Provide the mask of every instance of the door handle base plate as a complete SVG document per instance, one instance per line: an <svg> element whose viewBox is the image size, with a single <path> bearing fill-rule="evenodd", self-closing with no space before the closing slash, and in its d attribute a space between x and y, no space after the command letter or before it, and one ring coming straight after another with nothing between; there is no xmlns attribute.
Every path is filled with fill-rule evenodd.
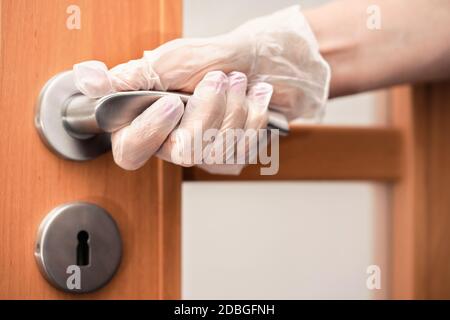
<svg viewBox="0 0 450 320"><path fill-rule="evenodd" d="M90 136L86 135L83 139L71 135L69 130L65 128L63 119L67 103L74 95L80 93L75 85L73 71L69 71L58 74L49 80L41 91L35 110L35 125L43 142L56 154L66 159L78 161L83 161L93 159L110 150L111 146L110 133L103 133Z"/></svg>

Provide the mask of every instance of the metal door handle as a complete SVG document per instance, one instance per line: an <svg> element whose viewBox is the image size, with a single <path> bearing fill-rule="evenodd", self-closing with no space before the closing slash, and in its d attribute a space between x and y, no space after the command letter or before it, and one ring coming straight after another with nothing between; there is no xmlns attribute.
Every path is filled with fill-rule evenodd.
<svg viewBox="0 0 450 320"><path fill-rule="evenodd" d="M49 80L42 90L36 107L35 124L43 140L50 149L60 156L72 160L88 160L96 157L110 149L110 138L109 134L127 125L153 103L165 95L178 95L185 104L191 95L187 94L174 92L150 91L142 91L120 92L111 94L98 99L92 99L80 93L76 88L72 71L67 71L59 74ZM283 114L270 110L268 129L279 129L280 134L285 135L289 132L288 122Z"/></svg>
<svg viewBox="0 0 450 320"><path fill-rule="evenodd" d="M84 134L92 134L106 132L111 133L129 124L140 114L152 104L162 97L177 94L185 104L189 98L189 95L168 92L154 91L132 91L130 92L121 92L110 94L98 99L91 99L82 94L77 94L72 97L65 108L63 120L67 128L75 135Z"/></svg>

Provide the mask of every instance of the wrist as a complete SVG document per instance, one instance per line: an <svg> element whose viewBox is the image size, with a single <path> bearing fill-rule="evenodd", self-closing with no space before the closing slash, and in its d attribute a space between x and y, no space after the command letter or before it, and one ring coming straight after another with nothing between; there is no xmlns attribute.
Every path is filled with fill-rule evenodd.
<svg viewBox="0 0 450 320"><path fill-rule="evenodd" d="M331 71L330 94L330 98L361 91L361 80L355 72L355 62L359 59L360 49L363 42L362 38L364 30L362 28L366 25L359 19L343 14L336 14L339 12L343 12L345 8L345 2L338 1L321 7L305 11L304 14L317 40L319 47L319 52L330 66Z"/></svg>
<svg viewBox="0 0 450 320"><path fill-rule="evenodd" d="M448 77L448 70L450 70L450 60L448 54L450 47L447 42L440 39L448 39L448 23L449 11L445 9L450 7L448 1L436 1L439 5L434 6L425 1L419 0L344 0L336 1L316 9L308 10L305 14L318 41L321 54L331 67L332 75L330 90L330 97L341 96L403 83L411 83ZM367 9L375 4L379 9L380 29L373 29L368 26L368 22L371 17ZM417 23L428 19L434 24Z"/></svg>

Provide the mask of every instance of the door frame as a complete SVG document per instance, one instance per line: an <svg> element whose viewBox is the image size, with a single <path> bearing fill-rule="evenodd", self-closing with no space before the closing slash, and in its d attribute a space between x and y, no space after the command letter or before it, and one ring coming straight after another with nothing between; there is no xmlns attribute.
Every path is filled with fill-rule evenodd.
<svg viewBox="0 0 450 320"><path fill-rule="evenodd" d="M185 181L308 181L312 180L371 181L386 183L391 191L390 226L389 249L389 280L388 297L395 299L450 299L450 273L448 269L450 262L450 202L448 194L450 187L450 82L444 82L414 86L401 86L389 89L389 123L382 127L303 126L299 125L292 126L290 136L280 140L280 161L278 174L271 176L260 176L259 166L249 166L238 176L213 175L196 168L184 169L183 176Z"/></svg>

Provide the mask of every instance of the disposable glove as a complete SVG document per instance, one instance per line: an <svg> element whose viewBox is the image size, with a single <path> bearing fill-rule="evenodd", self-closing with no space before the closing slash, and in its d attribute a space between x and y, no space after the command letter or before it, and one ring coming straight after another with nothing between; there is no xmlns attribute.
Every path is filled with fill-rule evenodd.
<svg viewBox="0 0 450 320"><path fill-rule="evenodd" d="M77 83L80 91L91 97L99 97L113 92L145 89L168 90L177 90L192 92L198 83L208 71L220 70L226 73L237 71L245 73L249 80L249 85L258 82L267 82L273 86L274 91L271 103L271 108L281 111L291 120L298 117L309 118L320 118L323 112L323 107L328 95L330 75L330 68L320 54L316 40L306 20L300 11L300 6L293 6L270 15L251 20L229 33L221 36L195 39L179 39L171 41L151 51L146 51L143 58L119 65L108 71L105 65L99 62L89 62L76 65L74 69L77 76Z"/></svg>
<svg viewBox="0 0 450 320"><path fill-rule="evenodd" d="M198 39L180 39L169 42L151 51L145 52L143 58L119 65L109 70L100 61L90 61L73 66L77 85L81 92L90 97L99 97L117 91L144 90L164 90L193 92L197 85L209 71L220 70L227 74L238 71L247 75L249 89L263 83L268 83L274 88L270 107L282 112L291 120L298 117L309 119L321 119L328 94L330 75L330 69L319 53L317 42L307 22L301 13L299 6L294 6L270 15L249 21L231 32L221 36ZM202 129L217 128L223 111L218 110L221 103L210 105L216 112L197 114L194 118L203 124ZM192 122L185 121L184 117L191 113L187 109L180 124L188 128ZM164 146L158 154L167 159L169 147ZM215 114L217 121L205 118ZM150 114L146 121L155 122ZM253 107L247 102L247 107L249 111ZM174 126L170 121L166 128ZM138 164L143 161L130 161Z"/></svg>
<svg viewBox="0 0 450 320"><path fill-rule="evenodd" d="M226 134L229 129L240 129L244 131L251 129L256 131L266 127L268 106L272 93L272 87L265 83L257 83L247 91L247 78L243 73L233 72L226 76L222 71L214 71L206 74L197 86L187 104L183 115L183 104L180 98L174 96L161 98L139 116L128 126L117 131L112 134L112 148L115 161L121 167L130 170L139 168L162 146L156 154L161 158L185 166L200 164L202 168L212 173L237 174L244 168L243 163L252 162L256 156L257 144L257 139L246 139L246 151L239 164L225 164L227 160L236 158L237 146L241 141L226 141ZM203 135L195 137L196 130L202 134L208 129L212 131L211 141L204 141ZM200 138L201 145L196 144L195 138ZM179 125L175 128L182 115Z"/></svg>

